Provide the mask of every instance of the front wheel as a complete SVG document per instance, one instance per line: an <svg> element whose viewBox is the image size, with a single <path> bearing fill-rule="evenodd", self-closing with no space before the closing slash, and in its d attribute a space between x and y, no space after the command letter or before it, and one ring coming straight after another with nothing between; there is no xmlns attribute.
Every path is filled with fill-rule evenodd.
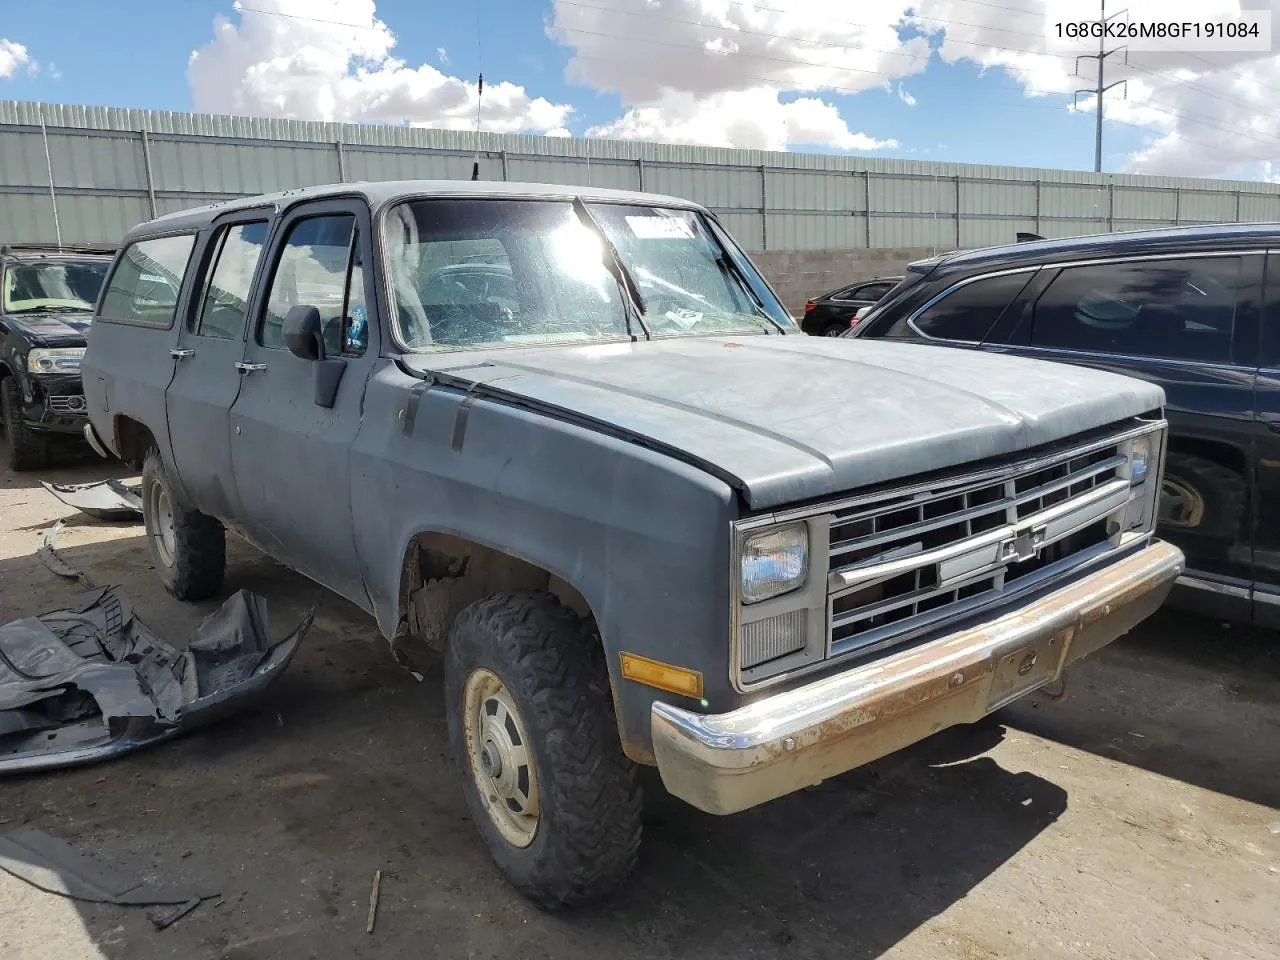
<svg viewBox="0 0 1280 960"><path fill-rule="evenodd" d="M20 386L15 376L8 376L0 380L0 418L7 438L9 467L16 472L46 469L51 463L51 452L49 438L32 430L25 420Z"/></svg>
<svg viewBox="0 0 1280 960"><path fill-rule="evenodd" d="M152 447L144 460L141 495L144 523L150 555L155 569L166 589L179 600L192 601L207 599L220 589L225 569L225 530L217 519L184 506L175 498L159 452Z"/></svg>
<svg viewBox="0 0 1280 960"><path fill-rule="evenodd" d="M612 707L607 673L599 641L577 616L545 593L508 593L478 601L459 613L450 636L445 669L446 707L450 739L472 817L500 870L515 887L542 908L574 905L601 896L621 883L633 869L641 837L641 798L635 767L622 751Z"/></svg>

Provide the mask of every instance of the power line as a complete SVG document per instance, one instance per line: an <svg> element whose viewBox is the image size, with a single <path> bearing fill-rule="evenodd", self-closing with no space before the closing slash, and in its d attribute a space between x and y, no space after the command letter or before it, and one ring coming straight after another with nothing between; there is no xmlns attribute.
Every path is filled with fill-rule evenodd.
<svg viewBox="0 0 1280 960"><path fill-rule="evenodd" d="M377 26L339 21L283 12L245 6L242 4L235 8L241 13L254 13L269 16L275 16L295 20L341 26L356 29L375 31L379 29Z"/></svg>
<svg viewBox="0 0 1280 960"><path fill-rule="evenodd" d="M886 80L905 79L901 73L867 68L845 67L797 58L773 57L741 51L711 54L702 47L670 41L561 26L562 32L636 41L691 50L709 55L763 60L791 64L807 68L845 73L858 73L881 77ZM836 47L840 49L887 53L908 59L929 60L930 56L865 47L854 47L829 41L793 37L756 31L741 30L733 27L628 10L571 0L558 0L561 4L626 15L698 26L732 35L741 34ZM1278 143L1274 138L1261 137L1214 123L1209 115L1149 96L1142 104L1155 112L1176 120L1182 118L1201 125L1263 144ZM1188 86L1197 92L1253 110L1255 105L1222 96L1214 92L1133 64L1126 64L1130 69L1145 73L1181 86ZM1070 56L961 40L948 36L950 42L976 46L984 49L1051 57L1070 60ZM994 87L1038 95L1065 95L1063 91L1051 90L1038 90L1021 85L1015 86L1000 84ZM811 87L795 83L795 89L826 89L855 94L864 90L841 87L828 83ZM612 57L593 57L575 52L577 59L599 60L603 62L622 62ZM767 83L774 82L773 78L755 77L743 77ZM1140 124L1126 123L1127 126L1143 129ZM852 21L834 21L853 24ZM983 4L988 6L999 7L995 4Z"/></svg>
<svg viewBox="0 0 1280 960"><path fill-rule="evenodd" d="M1266 157L1196 139L1179 134L1180 139L1186 143L1220 153L1258 162L1275 162L1275 156ZM1066 112L1063 107L1017 101L987 100L986 105L1007 108L1051 111L1059 114ZM651 66L651 61L577 54L578 59L638 66ZM743 75L741 79L756 81L774 89L782 89L787 83L773 78ZM1106 122L1131 128L1147 134L1153 132L1147 126L1109 116ZM865 89L830 86L823 89L852 94L862 93ZM793 91L806 91L807 87L793 82L788 85ZM1020 90L1021 88L1008 87L1003 89Z"/></svg>
<svg viewBox="0 0 1280 960"><path fill-rule="evenodd" d="M852 52L876 52L913 60L930 60L934 51L924 56L907 52L743 29L734 26L667 16L647 11L628 10L575 0L556 0L559 5L695 26L724 32L730 38L741 35L830 47ZM1136 64L1128 63L1126 67L1175 85L1187 87L1212 98L1250 110L1256 110L1257 106L1241 99L1229 96ZM1023 54L1075 62L1079 59L1070 55L956 38L948 34L946 42L987 50ZM865 73L892 79L902 78L900 73L862 68L842 67L794 58L766 58L759 55L739 52L731 55L773 60L821 69ZM561 31L623 39L639 39L643 42L657 42L705 52L702 48L662 41L653 41L559 25ZM940 18L926 18L938 23L987 29L984 25L972 24ZM875 24L831 18L820 18L829 22L855 26L879 26ZM1058 94L1064 91L1022 88L1031 94ZM1005 31L1043 39L1043 34L1011 30ZM753 6L753 9L787 13L780 8ZM983 4L1000 9L1015 10L997 4ZM739 0L728 0L732 5L744 6Z"/></svg>

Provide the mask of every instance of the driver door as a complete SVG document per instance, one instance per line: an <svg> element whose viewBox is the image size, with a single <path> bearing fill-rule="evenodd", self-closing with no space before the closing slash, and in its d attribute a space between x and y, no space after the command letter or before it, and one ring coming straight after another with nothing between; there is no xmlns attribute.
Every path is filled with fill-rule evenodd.
<svg viewBox="0 0 1280 960"><path fill-rule="evenodd" d="M233 471L245 534L264 551L365 608L370 609L357 559L352 514L351 446L361 425L364 387L379 352L377 324L369 322L366 304L373 302L369 213L366 203L351 197L305 204L293 209L280 225L268 255L267 286L255 306L256 314L238 370L242 382L230 416ZM291 306L315 306L321 315L326 357L344 365L336 392L329 397L319 388L321 364L293 354L284 344L283 321Z"/></svg>

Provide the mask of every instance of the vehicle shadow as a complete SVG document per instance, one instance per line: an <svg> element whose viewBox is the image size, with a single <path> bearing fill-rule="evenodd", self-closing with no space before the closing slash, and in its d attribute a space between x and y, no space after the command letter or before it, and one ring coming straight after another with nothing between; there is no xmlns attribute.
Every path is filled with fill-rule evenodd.
<svg viewBox="0 0 1280 960"><path fill-rule="evenodd" d="M8 469L0 470L0 489L20 489L39 488L42 481L57 483L83 483L106 479L118 479L137 475L137 470L121 461L103 459L84 444L69 442L55 445L51 464L48 468L18 473ZM0 431L0 456L7 456L6 438Z"/></svg>
<svg viewBox="0 0 1280 960"><path fill-rule="evenodd" d="M151 929L146 910L66 901L101 957L122 960L178 955L196 957L420 956L422 943L464 942L455 926L486 910L518 926L495 931L495 943L520 941L516 955L676 956L825 956L871 960L965 895L1047 828L1067 809L1064 789L1032 773L1012 773L984 754L1001 741L1005 728L992 722L950 731L883 761L732 818L707 816L665 795L649 771L646 840L635 876L618 894L595 906L548 916L534 910L502 881L469 822L445 736L438 670L419 681L393 663L368 617L336 598L326 602L296 661L263 701L209 729L99 766L7 780L5 817L56 835L124 873L221 890L223 903L205 905L164 933ZM187 606L163 596L146 565L142 536L62 549L62 559L100 582L119 582L147 624L177 646L215 601ZM244 582L269 598L273 636L280 636L317 593L313 585L245 549L234 550L225 594ZM0 561L0 579L27 583L17 615L36 613L79 589L46 571L35 556ZM375 867L384 871L383 913L375 950L363 933L369 879Z"/></svg>
<svg viewBox="0 0 1280 960"><path fill-rule="evenodd" d="M1227 624L1166 607L1125 637L1068 670L1066 697L1057 703L1043 695L1033 695L1001 711L999 718L1014 728L1224 794L1272 807L1280 807L1280 645L1275 632L1239 624Z"/></svg>
<svg viewBox="0 0 1280 960"><path fill-rule="evenodd" d="M99 956L115 960L177 956L239 960L325 956L403 957L463 955L645 957L829 957L856 960L876 958L971 892L1059 820L1070 799L1061 786L1034 773L1009 771L988 754L1012 726L1239 796L1267 796L1259 758L1242 756L1236 737L1259 740L1269 711L1230 688L1260 674L1260 647L1230 649L1205 624L1183 637L1184 620L1164 618L1078 667L1062 704L1021 704L983 723L951 730L864 768L731 818L707 816L665 795L647 770L646 840L634 878L617 894L591 907L552 915L536 912L500 878L469 819L447 745L438 670L419 680L394 664L370 619L345 602L326 596L321 614L290 669L261 702L197 734L96 767L6 781L4 817L61 837L127 874L218 888L223 896L163 932L152 929L143 910L67 902ZM63 559L101 583L120 583L147 624L178 646L217 599L196 606L174 602L154 581L140 535L60 550ZM244 546L234 545L223 595L245 585L268 597L274 637L282 636L319 594L317 587ZM5 606L5 620L48 608L79 588L54 576L33 556L0 560L0 582L25 584ZM382 905L374 940L364 932L373 870L382 870ZM1116 738L1164 728L1173 732L1153 751ZM1180 736L1188 738L1186 758L1177 755Z"/></svg>

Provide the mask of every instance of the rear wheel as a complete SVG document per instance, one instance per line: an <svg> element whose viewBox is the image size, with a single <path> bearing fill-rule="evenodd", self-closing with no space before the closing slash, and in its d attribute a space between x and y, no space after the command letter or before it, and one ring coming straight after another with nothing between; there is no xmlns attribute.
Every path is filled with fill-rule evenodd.
<svg viewBox="0 0 1280 960"><path fill-rule="evenodd" d="M51 447L49 438L32 430L24 419L20 386L14 376L7 376L0 380L0 413L7 442L7 463L13 471L29 471L47 468L51 462Z"/></svg>
<svg viewBox="0 0 1280 960"><path fill-rule="evenodd" d="M825 337L838 337L848 328L838 324L833 324L825 328L822 335Z"/></svg>
<svg viewBox="0 0 1280 960"><path fill-rule="evenodd" d="M446 657L445 688L449 734L472 817L500 870L517 889L543 908L568 906L601 896L620 884L633 869L641 836L641 795L634 766L621 749L600 642L579 618L547 593L508 593L484 599L462 610L454 624Z"/></svg>
<svg viewBox="0 0 1280 960"><path fill-rule="evenodd" d="M182 505L175 498L159 452L152 447L145 458L142 477L143 516L149 550L155 569L166 589L178 599L189 601L203 600L215 594L221 586L225 567L225 533L222 524L216 519Z"/></svg>

